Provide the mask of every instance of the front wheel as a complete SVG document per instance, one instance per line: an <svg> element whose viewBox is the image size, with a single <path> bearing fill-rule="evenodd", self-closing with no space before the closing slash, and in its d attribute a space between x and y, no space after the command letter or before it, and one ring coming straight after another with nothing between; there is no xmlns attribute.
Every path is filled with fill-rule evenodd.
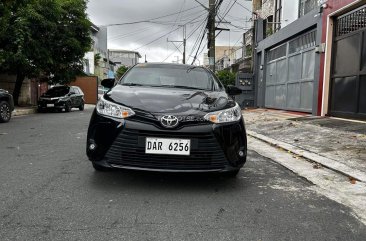
<svg viewBox="0 0 366 241"><path fill-rule="evenodd" d="M0 104L0 122L3 123L8 122L11 118L11 112L9 103L5 101L1 101Z"/></svg>
<svg viewBox="0 0 366 241"><path fill-rule="evenodd" d="M82 111L84 110L84 103L83 103L79 106L79 110Z"/></svg>
<svg viewBox="0 0 366 241"><path fill-rule="evenodd" d="M68 101L65 105L65 112L70 112L71 110L71 103L68 103Z"/></svg>

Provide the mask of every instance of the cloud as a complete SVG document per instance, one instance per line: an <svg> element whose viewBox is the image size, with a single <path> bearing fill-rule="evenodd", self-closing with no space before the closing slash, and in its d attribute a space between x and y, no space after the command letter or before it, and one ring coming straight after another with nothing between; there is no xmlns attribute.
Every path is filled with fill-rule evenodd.
<svg viewBox="0 0 366 241"><path fill-rule="evenodd" d="M168 43L166 39L177 41L183 40L183 30L179 25L186 23L187 33L187 40L186 57L189 61L188 63L192 62L193 57L187 56L190 54L194 55L202 35L200 35L204 29L207 12L193 0L115 0L89 0L87 12L91 21L97 25L107 25L118 24L141 21L175 13L177 14L153 20L153 22L148 22L126 25L112 26L108 27L108 48L134 50L139 51L142 56L146 55L148 61L155 62L165 61L170 62L175 61L177 55L182 60L182 55L172 43ZM222 16L232 5L230 12L226 15L225 20L237 26L246 27L250 27L250 23L245 20L251 18L250 13L238 4L233 4L236 0L224 0L220 8L219 14ZM230 28L231 32L223 32L216 38L216 45L240 45L241 37L245 30L236 28L231 25L221 23L220 27L225 28ZM237 0L244 6L251 8L251 1ZM205 35L201 47L205 48L202 52L207 52L206 36ZM208 6L208 0L199 0L206 6ZM179 46L181 43L176 42L175 45ZM202 53L200 59L202 63ZM183 51L182 47L178 48ZM144 58L139 61L143 62Z"/></svg>

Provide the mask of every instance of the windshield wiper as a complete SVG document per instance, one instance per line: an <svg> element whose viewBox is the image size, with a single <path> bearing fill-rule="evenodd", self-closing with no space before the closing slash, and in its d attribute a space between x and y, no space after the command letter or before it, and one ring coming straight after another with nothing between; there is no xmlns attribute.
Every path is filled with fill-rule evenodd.
<svg viewBox="0 0 366 241"><path fill-rule="evenodd" d="M136 83L124 83L120 85L129 86L144 86L144 85Z"/></svg>
<svg viewBox="0 0 366 241"><path fill-rule="evenodd" d="M174 88L189 89L202 90L206 90L208 89L204 89L196 87L189 86L175 85L161 85L159 86L153 86L155 87L159 87Z"/></svg>

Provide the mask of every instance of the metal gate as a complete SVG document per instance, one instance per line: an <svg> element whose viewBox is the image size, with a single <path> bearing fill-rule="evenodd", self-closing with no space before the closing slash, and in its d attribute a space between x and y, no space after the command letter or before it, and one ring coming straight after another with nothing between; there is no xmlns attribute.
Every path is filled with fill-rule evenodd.
<svg viewBox="0 0 366 241"><path fill-rule="evenodd" d="M267 54L266 74L265 106L268 108L272 108L308 112L312 112L314 78L315 56L316 33L315 29L306 33L279 46L268 51Z"/></svg>
<svg viewBox="0 0 366 241"><path fill-rule="evenodd" d="M330 114L335 116L357 118L366 119L366 4L364 6L339 17L336 19L334 40L333 45L333 62L331 83L330 104Z"/></svg>

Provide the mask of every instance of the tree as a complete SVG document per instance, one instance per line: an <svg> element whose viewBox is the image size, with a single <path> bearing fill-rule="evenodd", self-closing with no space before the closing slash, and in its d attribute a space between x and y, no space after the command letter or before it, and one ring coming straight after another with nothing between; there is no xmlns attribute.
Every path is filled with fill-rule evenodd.
<svg viewBox="0 0 366 241"><path fill-rule="evenodd" d="M123 65L122 65L117 69L116 74L116 78L119 79L121 78L128 69L128 67Z"/></svg>
<svg viewBox="0 0 366 241"><path fill-rule="evenodd" d="M82 73L82 60L84 53L90 49L91 40L90 33L90 23L85 12L86 8L86 4L85 0L5 0L0 3L0 46L0 71L17 75L13 94L15 104L18 104L18 99L22 84L25 77L33 77L46 76L47 80L53 83L67 83L74 79L76 75Z"/></svg>
<svg viewBox="0 0 366 241"><path fill-rule="evenodd" d="M221 70L216 73L217 76L225 87L228 85L235 85L235 81L236 77L235 73L233 73L227 70Z"/></svg>

